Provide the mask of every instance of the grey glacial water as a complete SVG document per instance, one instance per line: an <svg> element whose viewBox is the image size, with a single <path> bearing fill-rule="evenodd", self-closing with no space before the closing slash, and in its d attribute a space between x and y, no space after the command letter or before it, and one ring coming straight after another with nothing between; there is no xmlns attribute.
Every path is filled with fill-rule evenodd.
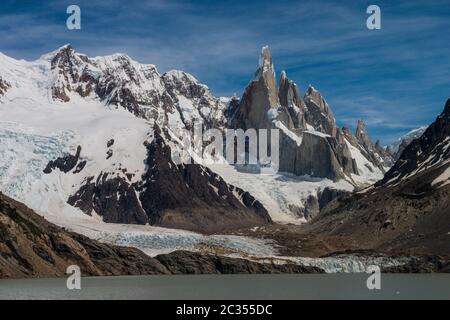
<svg viewBox="0 0 450 320"><path fill-rule="evenodd" d="M65 279L0 280L0 299L156 299L310 299L450 299L450 274L381 274L381 290L368 290L366 284L368 274L305 274L303 275L208 275L156 276L136 276L82 278L81 290L67 290Z"/></svg>

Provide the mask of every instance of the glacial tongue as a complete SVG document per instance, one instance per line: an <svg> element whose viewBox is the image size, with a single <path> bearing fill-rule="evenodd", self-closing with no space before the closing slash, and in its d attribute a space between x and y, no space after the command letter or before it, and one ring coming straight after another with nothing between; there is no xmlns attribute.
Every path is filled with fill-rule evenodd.
<svg viewBox="0 0 450 320"><path fill-rule="evenodd" d="M202 165L196 164L188 164L176 165L171 159L171 150L163 137L164 133L156 126L154 133L154 139L148 146L148 157L146 161L148 170L142 178L142 182L137 188L140 193L140 201L149 218L150 223L166 227L192 230L206 233L217 232L239 228L264 225L271 222L270 216L260 202L256 200L247 192L226 183L221 177Z"/></svg>
<svg viewBox="0 0 450 320"><path fill-rule="evenodd" d="M111 173L101 173L96 177L87 177L84 183L76 193L69 197L68 203L80 209L90 215L94 212L102 217L105 222L118 223L150 224L169 228L184 229L206 233L222 232L237 229L264 225L272 222L269 214L259 201L243 190L228 184L219 176L207 168L197 164L189 164L177 165L171 160L171 149L166 142L165 134L155 125L152 141L147 143L147 157L145 161L147 169L143 176L133 183L126 177ZM121 170L126 172L126 167Z"/></svg>

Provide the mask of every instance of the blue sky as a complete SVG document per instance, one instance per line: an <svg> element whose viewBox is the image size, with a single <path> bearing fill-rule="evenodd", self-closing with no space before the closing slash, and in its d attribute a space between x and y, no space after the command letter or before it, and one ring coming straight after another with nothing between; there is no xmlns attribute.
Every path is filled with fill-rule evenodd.
<svg viewBox="0 0 450 320"><path fill-rule="evenodd" d="M180 1L163 0L145 1L94 1L26 1L2 0L0 6L0 51L15 58L34 59L67 43L71 43L78 51L93 56L119 52L126 53L139 62L155 64L161 72L173 69L181 69L189 72L208 85L216 95L241 94L257 65L259 53L263 45L269 45L277 72L286 70L289 78L295 80L303 92L310 83L321 91L334 111L339 125L354 127L359 118L365 119L372 139L381 138L385 144L414 128L431 123L442 110L446 99L450 97L450 0L368 1ZM66 29L66 9L69 4L79 4L82 15L82 30L70 31ZM366 28L366 9L372 3L381 7L382 29L371 31Z"/></svg>

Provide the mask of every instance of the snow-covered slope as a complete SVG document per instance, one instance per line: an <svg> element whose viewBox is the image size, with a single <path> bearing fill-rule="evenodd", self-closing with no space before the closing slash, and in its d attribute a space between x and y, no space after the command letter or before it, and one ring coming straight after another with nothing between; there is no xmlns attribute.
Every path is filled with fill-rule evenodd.
<svg viewBox="0 0 450 320"><path fill-rule="evenodd" d="M388 146L392 154L396 156L395 157L397 160L406 147L414 140L418 138L424 133L427 128L427 126L422 126L422 127L411 130L411 131L399 138L394 142Z"/></svg>
<svg viewBox="0 0 450 320"><path fill-rule="evenodd" d="M440 172L446 169L450 163L450 99L446 102L444 110L434 123L429 126L420 137L412 141L401 154L399 159L378 185L387 185L398 184L411 178L419 176L420 173L424 174L428 172L427 179L433 176L431 172L435 171L441 174L440 178L435 178L433 185L444 183L447 176L446 171Z"/></svg>
<svg viewBox="0 0 450 320"><path fill-rule="evenodd" d="M146 170L145 161L148 151L144 145L150 138L155 120L161 127L174 128L191 128L194 121L201 121L209 128L224 128L227 120L224 114L229 100L214 97L206 85L202 84L191 75L181 71L170 71L161 75L154 65L141 64L122 54L91 58L76 52L69 44L34 61L15 60L0 53L0 190L24 203L59 224L63 224L64 217L89 219L78 209L67 204L68 198L86 184L89 178L104 176L121 178L130 185L138 183ZM363 172L360 180L352 179L335 182L328 179L290 176L285 174L271 175L255 175L243 173L228 165L211 167L226 180L248 192L261 202L275 221L300 223L304 221L303 213L309 197L315 196L326 187L349 191L353 189L353 184L370 180ZM81 151L77 164L84 166L66 173L54 169L48 175L43 172L50 161L75 153L80 145ZM92 219L101 220L94 212ZM352 154L359 162L358 155Z"/></svg>

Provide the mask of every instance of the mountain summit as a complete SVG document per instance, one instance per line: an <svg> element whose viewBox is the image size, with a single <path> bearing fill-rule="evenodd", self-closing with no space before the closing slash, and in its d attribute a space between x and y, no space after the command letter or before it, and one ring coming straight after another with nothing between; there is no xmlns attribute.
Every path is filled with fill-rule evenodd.
<svg viewBox="0 0 450 320"><path fill-rule="evenodd" d="M162 225L167 227L209 232L270 224L271 220L300 223L319 209L315 204L326 187L337 189L328 193L333 194L370 184L382 177L382 171L376 161L375 150L363 151L362 144L339 129L330 106L319 91L310 86L302 98L300 87L282 71L277 85L274 63L268 47L262 49L256 70L241 98L224 99L213 96L208 87L186 72L174 69L161 75L154 65L138 63L125 54L92 57L79 53L69 44L34 61L26 61L0 56L0 138L4 147L0 149L0 187L7 194L42 212L51 212L51 217L58 217L57 212L68 211L77 216L81 213L106 222ZM199 164L178 166L160 153L166 149L177 150L184 148L178 128L191 132L198 121L207 129L280 129L280 180L276 174L263 183L256 175L244 175L236 165L224 168L203 167ZM148 155L152 145L152 129L157 126L162 129L160 136L166 147L152 147L153 153ZM285 173L291 174L293 180L284 184ZM167 181L171 181L174 189L168 188ZM158 179L149 178L158 173ZM181 210L184 203L187 210Z"/></svg>
<svg viewBox="0 0 450 320"><path fill-rule="evenodd" d="M448 100L442 113L425 131L422 136L412 141L408 147L404 150L399 159L387 173L384 178L373 187L361 192L339 199L325 208L309 227L309 232L322 241L334 241L337 237L346 242L353 243L356 250L367 249L390 253L414 255L430 254L443 255L448 255L450 251L449 240L450 212L450 100Z"/></svg>

